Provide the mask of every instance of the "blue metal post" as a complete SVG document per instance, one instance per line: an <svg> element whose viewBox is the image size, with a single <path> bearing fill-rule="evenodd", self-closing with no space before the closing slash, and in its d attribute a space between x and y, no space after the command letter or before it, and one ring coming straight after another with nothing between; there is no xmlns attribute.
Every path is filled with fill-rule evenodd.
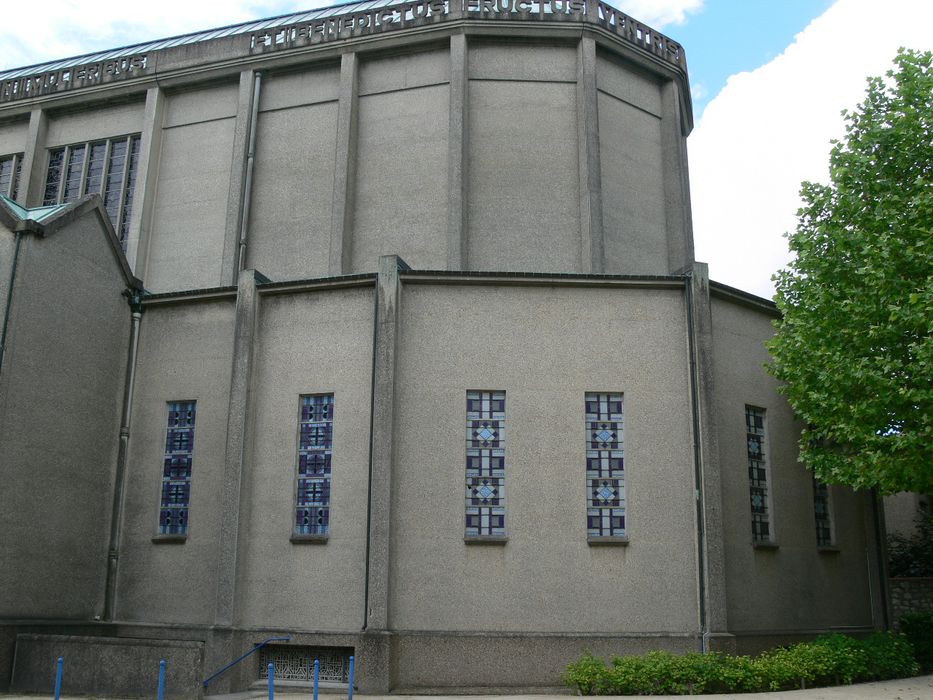
<svg viewBox="0 0 933 700"><path fill-rule="evenodd" d="M318 700L319 683L319 679L320 663L318 659L315 659L314 664L313 691L313 700Z"/></svg>
<svg viewBox="0 0 933 700"><path fill-rule="evenodd" d="M60 700L62 683L63 677L63 657L59 657L57 661L57 665L55 685L55 700Z"/></svg>
<svg viewBox="0 0 933 700"><path fill-rule="evenodd" d="M164 700L165 690L166 660L160 660L159 666L158 687L158 691L157 696L158 700Z"/></svg>
<svg viewBox="0 0 933 700"><path fill-rule="evenodd" d="M274 700L274 663L269 662L268 667L268 696L269 700Z"/></svg>
<svg viewBox="0 0 933 700"><path fill-rule="evenodd" d="M348 700L353 700L354 685L355 665L355 658L352 654L349 658L349 665L348 688Z"/></svg>

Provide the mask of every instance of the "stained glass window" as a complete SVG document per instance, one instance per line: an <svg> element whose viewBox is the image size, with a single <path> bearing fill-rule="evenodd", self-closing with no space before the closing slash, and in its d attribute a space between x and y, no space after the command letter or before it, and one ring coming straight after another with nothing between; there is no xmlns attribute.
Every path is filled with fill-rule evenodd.
<svg viewBox="0 0 933 700"><path fill-rule="evenodd" d="M101 195L107 212L124 250L126 246L140 147L140 135L128 136L57 148L50 151L43 205L50 205L74 201L84 195L96 193Z"/></svg>
<svg viewBox="0 0 933 700"><path fill-rule="evenodd" d="M816 532L817 545L821 547L828 547L834 545L834 537L829 490L827 485L813 476L814 509Z"/></svg>
<svg viewBox="0 0 933 700"><path fill-rule="evenodd" d="M770 542L772 538L769 505L768 480L768 470L765 446L765 409L749 406L745 406L746 420L747 453L753 542Z"/></svg>
<svg viewBox="0 0 933 700"><path fill-rule="evenodd" d="M18 194L19 181L22 168L22 154L14 154L12 155L0 157L0 194L14 200L17 198Z"/></svg>
<svg viewBox="0 0 933 700"><path fill-rule="evenodd" d="M297 491L296 500L295 533L302 535L328 535L329 526L333 439L334 394L303 395L300 400Z"/></svg>
<svg viewBox="0 0 933 700"><path fill-rule="evenodd" d="M467 537L505 537L505 391L468 391L466 411L466 510L465 533Z"/></svg>
<svg viewBox="0 0 933 700"><path fill-rule="evenodd" d="M623 402L621 393L585 393L587 523L587 534L590 539L606 537L624 537L626 533L626 510L623 449Z"/></svg>
<svg viewBox="0 0 933 700"><path fill-rule="evenodd" d="M188 514L190 493L196 410L196 404L193 400L185 402L169 402L168 407L165 453L163 467L162 490L159 523L159 533L168 535L187 534L189 521Z"/></svg>

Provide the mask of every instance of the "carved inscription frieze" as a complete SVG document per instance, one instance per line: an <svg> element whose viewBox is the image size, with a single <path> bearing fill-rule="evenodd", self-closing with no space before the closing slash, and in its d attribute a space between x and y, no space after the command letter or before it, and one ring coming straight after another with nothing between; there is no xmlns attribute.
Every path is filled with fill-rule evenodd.
<svg viewBox="0 0 933 700"><path fill-rule="evenodd" d="M75 65L60 69L12 79L0 81L0 102L39 96L59 91L85 87L128 77L145 74L149 66L148 54L137 54L109 60Z"/></svg>
<svg viewBox="0 0 933 700"><path fill-rule="evenodd" d="M304 22L292 23L244 35L244 55L289 49L419 27L457 19L515 21L585 22L595 24L666 61L685 69L685 61L682 46L599 0L414 0L376 8L354 11ZM145 52L114 59L83 64L0 81L0 103L96 85L111 81L146 75L151 69L151 59Z"/></svg>

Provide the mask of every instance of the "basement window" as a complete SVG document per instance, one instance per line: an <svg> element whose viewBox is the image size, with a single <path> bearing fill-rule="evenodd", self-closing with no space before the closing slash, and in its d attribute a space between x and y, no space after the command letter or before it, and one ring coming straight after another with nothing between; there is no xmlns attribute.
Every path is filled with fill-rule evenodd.
<svg viewBox="0 0 933 700"><path fill-rule="evenodd" d="M313 683L314 660L320 661L319 680L320 684L347 685L349 678L349 660L353 652L353 647L326 647L279 645L269 645L259 651L259 679L268 680L268 664L273 663L275 681L300 685Z"/></svg>

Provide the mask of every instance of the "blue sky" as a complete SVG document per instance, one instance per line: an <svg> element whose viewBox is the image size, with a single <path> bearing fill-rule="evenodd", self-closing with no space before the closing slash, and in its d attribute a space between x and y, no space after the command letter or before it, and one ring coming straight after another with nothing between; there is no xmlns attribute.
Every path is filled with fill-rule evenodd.
<svg viewBox="0 0 933 700"><path fill-rule="evenodd" d="M825 181L830 141L843 135L842 109L853 109L863 96L866 76L885 74L899 46L933 50L933 0L714 0L610 0L625 12L685 45L694 99L695 128L688 142L696 258L709 263L711 278L767 298L773 294L772 275L790 260L783 234L795 227L800 183L803 179ZM328 2L248 0L161 0L157 3L128 3L123 0L44 0L30 3L6 0L0 25L0 70L205 29L332 4Z"/></svg>
<svg viewBox="0 0 933 700"><path fill-rule="evenodd" d="M742 71L750 71L772 60L793 42L794 36L833 4L833 0L707 0L701 11L688 15L686 23L665 27L666 33L686 47L695 111L698 117L708 101L724 87L729 76Z"/></svg>

